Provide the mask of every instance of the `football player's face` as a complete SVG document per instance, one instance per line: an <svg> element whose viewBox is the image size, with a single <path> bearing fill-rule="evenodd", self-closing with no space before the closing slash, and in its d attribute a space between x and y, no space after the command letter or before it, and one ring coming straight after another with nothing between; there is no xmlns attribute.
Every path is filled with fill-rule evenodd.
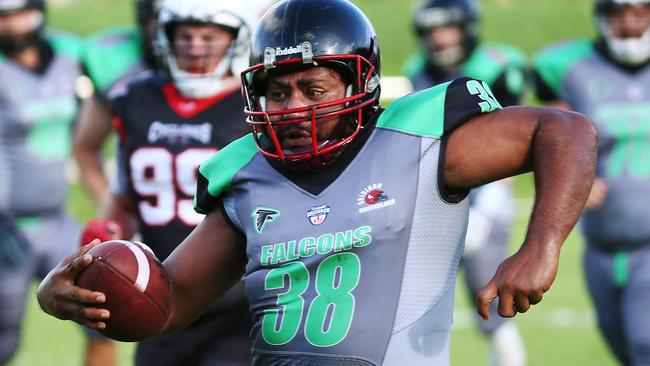
<svg viewBox="0 0 650 366"><path fill-rule="evenodd" d="M463 36L460 26L454 25L444 26L434 28L429 32L428 37L428 41L435 49L439 51L443 51L455 47L457 47L461 44Z"/></svg>
<svg viewBox="0 0 650 366"><path fill-rule="evenodd" d="M607 17L607 21L613 36L616 38L640 38L650 25L650 6L646 5L627 5L623 6L615 7Z"/></svg>
<svg viewBox="0 0 650 366"><path fill-rule="evenodd" d="M195 74L204 74L213 72L227 51L234 38L231 32L211 24L181 24L176 27L173 37L173 47L179 68L184 71Z"/></svg>
<svg viewBox="0 0 650 366"><path fill-rule="evenodd" d="M298 108L328 102L344 98L346 93L346 85L338 72L326 67L319 66L300 71L277 75L270 74L267 81L266 98L266 111L273 111ZM300 124L294 124L274 127L276 133L283 148L293 148L311 146L311 122L305 122ZM319 141L325 141L333 137L335 129L341 119L340 115L318 121L317 137ZM311 111L270 117L272 121L292 119L310 119ZM327 108L319 109L319 114L334 111L343 107L339 105Z"/></svg>
<svg viewBox="0 0 650 366"><path fill-rule="evenodd" d="M18 11L5 13L0 13L0 35L7 38L19 38L32 32L42 23L42 13L37 8L29 8Z"/></svg>

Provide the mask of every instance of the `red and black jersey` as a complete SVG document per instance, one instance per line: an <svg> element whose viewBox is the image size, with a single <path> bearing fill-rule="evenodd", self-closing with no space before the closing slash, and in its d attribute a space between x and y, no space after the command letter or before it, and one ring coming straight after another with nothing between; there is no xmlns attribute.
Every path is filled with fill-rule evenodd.
<svg viewBox="0 0 650 366"><path fill-rule="evenodd" d="M193 210L193 199L196 189L197 169L201 163L230 142L248 133L248 128L244 122L243 105L239 87L233 86L212 97L204 99L189 99L181 96L173 84L149 72L142 74L131 82L120 94L110 97L114 119L114 126L119 136L117 181L113 188L115 193L130 196L136 206L143 241L151 246L161 260L167 257L203 218Z"/></svg>

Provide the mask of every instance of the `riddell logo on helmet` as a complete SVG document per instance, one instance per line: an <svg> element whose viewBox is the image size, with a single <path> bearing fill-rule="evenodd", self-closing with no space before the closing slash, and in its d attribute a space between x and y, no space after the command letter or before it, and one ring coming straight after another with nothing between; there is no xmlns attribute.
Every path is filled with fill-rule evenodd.
<svg viewBox="0 0 650 366"><path fill-rule="evenodd" d="M275 51L276 56L283 56L301 53L303 52L303 48L302 44L299 44L294 47L287 47L283 48L277 47Z"/></svg>

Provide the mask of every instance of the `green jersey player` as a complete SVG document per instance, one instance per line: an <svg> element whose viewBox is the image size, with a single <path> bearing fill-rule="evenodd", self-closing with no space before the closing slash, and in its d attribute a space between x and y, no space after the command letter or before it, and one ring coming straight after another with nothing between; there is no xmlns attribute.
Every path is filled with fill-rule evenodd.
<svg viewBox="0 0 650 366"><path fill-rule="evenodd" d="M597 40L578 39L551 46L538 54L534 62L537 93L540 99L584 114L591 117L599 132L597 175L581 223L581 228L586 241L584 260L585 275L590 293L597 312L598 324L610 348L621 363L627 365L650 365L650 321L647 315L650 300L650 201L650 86L650 0L595 0L594 7L599 33Z"/></svg>
<svg viewBox="0 0 650 366"><path fill-rule="evenodd" d="M207 217L164 262L174 290L171 300L174 308L163 332L183 327L242 276L253 317L253 359L255 365L448 365L454 284L467 220L467 191L472 187L529 170L536 170L538 193L529 231L520 250L501 264L494 277L479 294L478 311L487 318L489 303L499 296L499 315L511 317L541 301L556 275L560 246L577 220L594 175L596 134L589 121L579 114L548 109L519 107L502 109L484 82L466 77L396 100L385 110L380 107L380 48L372 25L360 10L346 0L283 0L264 13L251 40L251 68L242 73L246 110L253 133L225 147L200 168L195 205ZM101 330L111 313L101 307L106 295L74 286L74 276L91 262L87 252L96 242L77 251L60 264L39 287L38 296L43 310L60 318L73 320Z"/></svg>
<svg viewBox="0 0 650 366"><path fill-rule="evenodd" d="M480 14L478 6L473 0L421 0L413 9L412 22L421 50L406 62L404 72L416 91L449 81L462 76L467 76L483 80L489 85L494 95L504 107L520 103L524 92L525 70L525 57L522 52L511 46L500 44L481 44L478 30ZM474 301L479 290L490 280L501 261L507 257L514 210L514 199L510 180L501 180L473 190L469 196L470 210L468 229L465 242L465 249L461 262L469 298ZM526 354L521 337L514 321L509 321L497 315L496 301L490 309L492 315L489 321L477 319L481 331L488 337L490 345L489 364L493 366L522 366L526 364Z"/></svg>
<svg viewBox="0 0 650 366"><path fill-rule="evenodd" d="M71 240L78 240L79 230L76 222L66 211L68 188L66 169L69 159L73 126L78 108L79 100L75 86L82 73L80 64L82 42L71 34L45 28L45 5L43 0L30 0L18 1L0 0L0 106L0 214L3 218L3 228L17 227L23 240L4 242L10 237L3 237L2 250L10 258L0 262L0 364L7 364L18 346L27 297L33 278L43 278L65 255L70 249ZM22 246L30 244L32 248L17 247Z"/></svg>

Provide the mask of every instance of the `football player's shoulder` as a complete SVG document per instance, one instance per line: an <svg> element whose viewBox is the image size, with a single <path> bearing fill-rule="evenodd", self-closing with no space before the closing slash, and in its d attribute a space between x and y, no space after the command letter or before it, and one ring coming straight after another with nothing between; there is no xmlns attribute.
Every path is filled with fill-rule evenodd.
<svg viewBox="0 0 650 366"><path fill-rule="evenodd" d="M252 135L250 133L232 142L212 156L199 166L197 193L195 197L195 210L200 213L208 213L213 202L231 187L236 174L252 161L255 156L259 151Z"/></svg>
<svg viewBox="0 0 650 366"><path fill-rule="evenodd" d="M420 52L419 52L412 55L406 60L402 66L401 73L404 76L412 80L418 74L425 68L426 63L426 59L424 55Z"/></svg>
<svg viewBox="0 0 650 366"><path fill-rule="evenodd" d="M380 116L376 127L424 137L439 138L477 114L487 113L501 108L486 82L474 78L462 77L403 97L393 101Z"/></svg>
<svg viewBox="0 0 650 366"><path fill-rule="evenodd" d="M111 27L105 28L89 35L86 38L86 43L95 49L110 47L117 44L128 43L136 43L140 42L140 36L138 31L135 27L119 26L113 26Z"/></svg>
<svg viewBox="0 0 650 366"><path fill-rule="evenodd" d="M55 29L47 29L45 33L45 38L56 54L64 54L77 61L79 61L83 58L84 47L82 39L75 35L66 31Z"/></svg>
<svg viewBox="0 0 650 366"><path fill-rule="evenodd" d="M563 68L567 68L595 52L594 44L591 40L583 39L576 39L564 41L545 47L534 55L533 60L533 67L537 69L542 68L553 68L558 69Z"/></svg>
<svg viewBox="0 0 650 366"><path fill-rule="evenodd" d="M161 85L159 78L153 70L143 70L122 83L116 83L108 90L107 95L108 99L113 102L121 98L136 97L139 93L146 92Z"/></svg>
<svg viewBox="0 0 650 366"><path fill-rule="evenodd" d="M476 47L463 67L464 74L474 78L483 80L491 84L501 75L506 71L517 70L523 71L526 66L526 57L524 53L516 47L504 44L494 43L489 43L480 45Z"/></svg>
<svg viewBox="0 0 650 366"><path fill-rule="evenodd" d="M559 88L564 76L574 65L588 57L595 52L594 44L591 40L583 39L577 39L560 42L546 47L534 55L532 64L534 72L550 87L555 90Z"/></svg>

